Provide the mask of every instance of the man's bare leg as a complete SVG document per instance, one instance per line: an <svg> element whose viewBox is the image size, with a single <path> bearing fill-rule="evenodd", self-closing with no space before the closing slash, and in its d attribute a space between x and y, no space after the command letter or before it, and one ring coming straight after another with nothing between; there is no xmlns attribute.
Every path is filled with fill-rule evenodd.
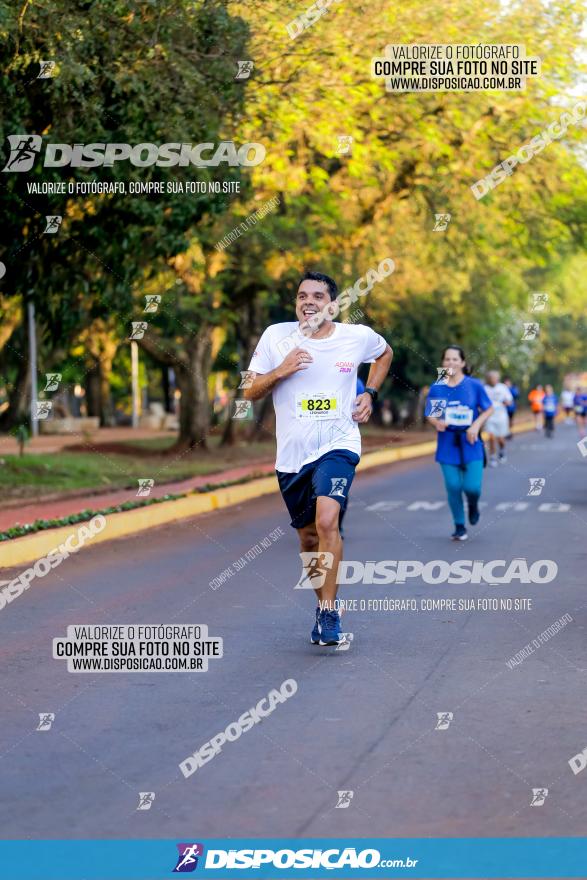
<svg viewBox="0 0 587 880"><path fill-rule="evenodd" d="M319 539L316 529L315 522L301 528L297 529L300 541L300 548L301 552L310 552L318 554L319 548ZM315 591L319 605L322 600L322 589L318 587ZM308 576L310 573L309 566L305 566Z"/></svg>
<svg viewBox="0 0 587 880"><path fill-rule="evenodd" d="M332 554L332 566L326 570L326 576L320 592L321 607L330 610L335 610L334 602L336 598L338 586L337 581L338 567L342 557L343 544L339 530L340 505L335 499L326 496L317 497L315 525L318 538L318 552L327 552Z"/></svg>

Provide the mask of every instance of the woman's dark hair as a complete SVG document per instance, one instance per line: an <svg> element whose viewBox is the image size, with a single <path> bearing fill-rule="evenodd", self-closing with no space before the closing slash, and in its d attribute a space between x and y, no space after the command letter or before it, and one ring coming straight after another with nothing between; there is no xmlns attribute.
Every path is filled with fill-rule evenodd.
<svg viewBox="0 0 587 880"><path fill-rule="evenodd" d="M442 352L441 360L444 360L445 355L448 350L456 350L459 354L460 358L465 362L465 365L462 372L466 375L470 375L470 370L466 362L466 356L464 350L460 346L451 344L445 347Z"/></svg>
<svg viewBox="0 0 587 880"><path fill-rule="evenodd" d="M306 280L311 280L323 283L327 286L331 301L335 300L338 294L338 288L336 282L329 276L325 274L317 272L306 271L298 283L298 289L302 282Z"/></svg>

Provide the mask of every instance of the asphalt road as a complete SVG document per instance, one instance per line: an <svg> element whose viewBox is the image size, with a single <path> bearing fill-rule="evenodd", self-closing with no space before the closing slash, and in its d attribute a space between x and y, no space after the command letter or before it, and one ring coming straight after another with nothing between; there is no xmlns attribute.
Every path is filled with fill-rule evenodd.
<svg viewBox="0 0 587 880"><path fill-rule="evenodd" d="M587 459L580 456L574 427L562 425L552 442L535 433L518 436L509 446L509 463L485 472L483 517L466 544L454 544L438 466L427 459L358 474L346 523L345 555L352 560L554 560L559 570L553 582L538 584L425 584L419 577L402 584L342 586L344 599L417 599L417 611L356 610L344 616L344 628L355 636L348 652L309 644L314 608L313 593L293 589L300 572L295 536L279 496L269 496L237 507L87 549L66 561L0 612L3 721L0 731L0 779L3 838L184 838L284 836L561 836L585 834L587 772L573 774L568 761L587 746L585 631L587 616L585 537L587 533ZM208 624L210 634L224 639L224 657L210 662L208 672L73 674L51 656L52 641L71 624L137 624L141 623ZM289 678L297 681L297 693L186 779L177 765ZM531 599L528 610L420 610L421 599ZM213 590L208 584L260 541L281 528L268 548ZM511 669L506 662L535 639L539 647ZM549 639L538 636L566 614L573 619ZM546 478L540 496L528 496L530 477ZM155 792L151 809L138 811L139 792ZM39 713L56 714L50 730L38 731ZM533 788L549 789L543 804L531 805ZM337 808L338 791L353 791L349 806ZM437 729L438 713L453 713L447 729Z"/></svg>

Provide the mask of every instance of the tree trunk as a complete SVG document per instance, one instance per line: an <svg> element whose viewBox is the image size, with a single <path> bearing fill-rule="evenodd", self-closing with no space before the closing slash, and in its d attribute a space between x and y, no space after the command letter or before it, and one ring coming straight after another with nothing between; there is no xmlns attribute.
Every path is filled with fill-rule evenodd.
<svg viewBox="0 0 587 880"><path fill-rule="evenodd" d="M208 378L211 366L212 338L212 327L206 323L199 330L195 336L190 339L186 350L187 364L177 364L175 368L178 385L181 392L179 421L180 427L176 448L195 448L205 451L208 447L207 438L210 426L210 407L208 391Z"/></svg>
<svg viewBox="0 0 587 880"><path fill-rule="evenodd" d="M99 417L101 426L112 426L114 422L114 415L110 385L110 377L112 369L112 364L118 348L118 343L115 331L111 324L98 319L82 334L81 338L94 362L88 372L86 386L88 415Z"/></svg>
<svg viewBox="0 0 587 880"><path fill-rule="evenodd" d="M26 357L22 357L18 362L17 374L13 385L8 394L8 406L4 412L0 415L0 431L9 431L16 425L27 419L29 415L30 399L30 378L29 359L28 352Z"/></svg>
<svg viewBox="0 0 587 880"><path fill-rule="evenodd" d="M87 372L85 385L87 413L88 417L100 417L101 413L101 388L100 369L99 364L96 364Z"/></svg>
<svg viewBox="0 0 587 880"><path fill-rule="evenodd" d="M228 402L228 416L224 428L220 446L234 446L236 442L236 437L234 427L234 419L231 417L234 409L233 402L235 398L235 394L230 394Z"/></svg>

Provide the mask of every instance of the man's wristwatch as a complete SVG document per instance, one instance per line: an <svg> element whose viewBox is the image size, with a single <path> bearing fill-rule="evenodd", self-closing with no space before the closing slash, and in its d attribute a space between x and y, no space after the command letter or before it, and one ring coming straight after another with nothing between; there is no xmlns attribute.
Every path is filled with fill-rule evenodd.
<svg viewBox="0 0 587 880"><path fill-rule="evenodd" d="M370 387L366 387L365 392L369 394L371 397L373 402L377 401L378 397L378 391L374 388Z"/></svg>

